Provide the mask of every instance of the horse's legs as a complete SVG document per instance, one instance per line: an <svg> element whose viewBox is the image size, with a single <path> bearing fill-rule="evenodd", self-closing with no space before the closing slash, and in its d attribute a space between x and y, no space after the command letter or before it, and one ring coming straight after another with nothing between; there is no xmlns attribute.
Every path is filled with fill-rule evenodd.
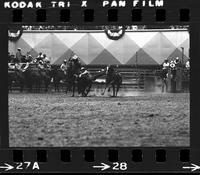
<svg viewBox="0 0 200 175"><path fill-rule="evenodd" d="M56 93L56 83L54 81L54 90Z"/></svg>
<svg viewBox="0 0 200 175"><path fill-rule="evenodd" d="M116 97L117 95L119 90L120 84L118 82L116 89Z"/></svg>
<svg viewBox="0 0 200 175"><path fill-rule="evenodd" d="M45 85L45 92L49 91L48 90L48 82L46 82Z"/></svg>
<svg viewBox="0 0 200 175"><path fill-rule="evenodd" d="M74 97L75 87L75 83L73 83L72 89L73 87L73 92L72 97Z"/></svg>
<svg viewBox="0 0 200 175"><path fill-rule="evenodd" d="M59 81L56 85L56 88L59 93Z"/></svg>
<svg viewBox="0 0 200 175"><path fill-rule="evenodd" d="M115 97L115 84L112 85L113 89L113 97Z"/></svg>
<svg viewBox="0 0 200 175"><path fill-rule="evenodd" d="M66 89L65 93L67 94L69 90L71 85L68 83L66 87Z"/></svg>
<svg viewBox="0 0 200 175"><path fill-rule="evenodd" d="M109 85L110 84L106 84L106 85L102 93L100 94L104 95L105 92Z"/></svg>
<svg viewBox="0 0 200 175"><path fill-rule="evenodd" d="M168 88L167 80L165 80L165 87L166 87L165 91L167 92Z"/></svg>
<svg viewBox="0 0 200 175"><path fill-rule="evenodd" d="M162 93L165 91L167 91L167 83L165 79L162 79Z"/></svg>
<svg viewBox="0 0 200 175"><path fill-rule="evenodd" d="M18 83L20 84L20 92L23 92L23 82Z"/></svg>
<svg viewBox="0 0 200 175"><path fill-rule="evenodd" d="M92 83L90 83L87 90L87 87L86 90L86 97L90 91L91 87L92 87Z"/></svg>
<svg viewBox="0 0 200 175"><path fill-rule="evenodd" d="M162 78L162 90L161 90L163 94L164 90L164 80Z"/></svg>

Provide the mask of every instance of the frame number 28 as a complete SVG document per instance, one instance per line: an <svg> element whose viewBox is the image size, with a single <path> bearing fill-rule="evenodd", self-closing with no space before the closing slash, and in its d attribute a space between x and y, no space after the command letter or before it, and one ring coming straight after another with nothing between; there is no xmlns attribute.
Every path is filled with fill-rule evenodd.
<svg viewBox="0 0 200 175"><path fill-rule="evenodd" d="M125 162L118 163L120 162L114 162L113 165L114 165L112 169L115 170L127 170L127 163Z"/></svg>

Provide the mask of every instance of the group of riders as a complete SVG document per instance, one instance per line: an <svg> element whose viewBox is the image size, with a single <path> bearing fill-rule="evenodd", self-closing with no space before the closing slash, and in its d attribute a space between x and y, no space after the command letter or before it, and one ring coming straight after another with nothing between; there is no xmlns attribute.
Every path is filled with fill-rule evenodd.
<svg viewBox="0 0 200 175"><path fill-rule="evenodd" d="M66 93L71 90L73 93L73 97L74 95L74 90L76 86L78 91L78 92L83 94L82 95L82 96L86 96L89 92L93 81L107 72L108 77L112 77L111 78L107 78L107 82L109 85L109 83L113 86L117 83L115 79L114 80L115 75L115 71L113 71L112 65L109 69L109 71L106 71L106 69L102 69L102 70L97 72L97 75L93 76L91 74L84 66L82 66L81 62L78 56L74 54L68 60L64 59L63 63L60 66L58 71L57 67L52 67L50 63L50 59L46 58L46 54L39 53L37 57L33 58L30 54L29 51L23 59L23 57L21 53L21 48L18 48L15 58L9 60L11 61L7 64L10 70L15 70L11 72L19 73L17 74L19 75L23 75L20 77L29 77L25 79L29 81L30 81L31 78L34 78L36 83L37 82L42 81L44 78L46 83L45 82L46 92L49 84L49 78L51 77L51 81L50 82L53 82L55 89L59 91L59 83L63 81L67 83ZM31 63L32 63L37 67L33 70L34 69L29 69ZM117 89L119 89L119 86L117 86ZM11 82L11 87L12 85L12 79Z"/></svg>
<svg viewBox="0 0 200 175"><path fill-rule="evenodd" d="M17 50L16 57L13 56L15 55L10 55L10 53L8 53L9 62L8 64L8 68L12 69L21 70L22 72L26 71L30 64L36 64L39 70L50 70L51 68L50 60L46 55L41 52L39 52L38 56L34 58L31 56L30 52L27 52L26 56L22 55L21 48L18 48ZM81 66L81 63L77 55L73 55L73 56L68 59L70 60L65 59L61 65L60 67L60 71L61 69L66 76L67 74L67 72L70 68L75 66L79 72L79 77L86 76L91 76L90 73L85 67ZM21 63L25 63L26 64L21 64Z"/></svg>

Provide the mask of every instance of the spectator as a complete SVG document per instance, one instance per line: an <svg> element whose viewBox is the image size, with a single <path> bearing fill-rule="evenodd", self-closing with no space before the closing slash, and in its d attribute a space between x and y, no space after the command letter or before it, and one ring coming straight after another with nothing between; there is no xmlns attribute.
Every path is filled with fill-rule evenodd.
<svg viewBox="0 0 200 175"><path fill-rule="evenodd" d="M181 62L179 58L180 57L176 57L175 62L175 66L176 68L180 68L181 66Z"/></svg>
<svg viewBox="0 0 200 175"><path fill-rule="evenodd" d="M41 70L45 69L44 68L44 63L41 59L38 63L38 68Z"/></svg>
<svg viewBox="0 0 200 175"><path fill-rule="evenodd" d="M185 65L186 69L189 70L190 68L190 60L188 59Z"/></svg>
<svg viewBox="0 0 200 175"><path fill-rule="evenodd" d="M90 76L90 72L86 69L87 68L81 67L80 72L81 72L79 76L80 77L89 77Z"/></svg>
<svg viewBox="0 0 200 175"><path fill-rule="evenodd" d="M168 70L169 66L169 62L168 59L165 59L163 65L162 63L163 68L161 69L165 70Z"/></svg>

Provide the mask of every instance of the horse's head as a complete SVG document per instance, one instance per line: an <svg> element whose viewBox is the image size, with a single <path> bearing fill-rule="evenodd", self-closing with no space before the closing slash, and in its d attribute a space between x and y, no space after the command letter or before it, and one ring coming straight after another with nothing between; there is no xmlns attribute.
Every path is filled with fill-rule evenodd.
<svg viewBox="0 0 200 175"><path fill-rule="evenodd" d="M108 74L109 66L107 66L105 70L106 70L106 74Z"/></svg>
<svg viewBox="0 0 200 175"><path fill-rule="evenodd" d="M107 66L106 70L106 74L112 74L114 71L114 69L113 65L109 65L111 66Z"/></svg>

